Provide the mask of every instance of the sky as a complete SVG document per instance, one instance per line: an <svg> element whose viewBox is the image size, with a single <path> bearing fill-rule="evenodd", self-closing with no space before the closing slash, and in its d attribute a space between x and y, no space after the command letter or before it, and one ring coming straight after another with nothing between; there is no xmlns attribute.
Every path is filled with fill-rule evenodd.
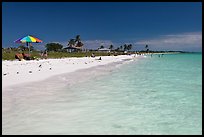
<svg viewBox="0 0 204 137"><path fill-rule="evenodd" d="M133 44L133 50L140 50L144 49L145 45L148 44L150 50L169 50L192 51L202 51L202 2L2 2L2 47L17 47L20 45L13 42L17 39L28 35L32 35L42 40L42 43L33 44L34 48L41 49L48 43L55 42L59 43L66 47L70 39L75 38L76 34L80 36L85 48L92 49L96 49L102 45L108 48L111 43L116 48L125 44Z"/></svg>

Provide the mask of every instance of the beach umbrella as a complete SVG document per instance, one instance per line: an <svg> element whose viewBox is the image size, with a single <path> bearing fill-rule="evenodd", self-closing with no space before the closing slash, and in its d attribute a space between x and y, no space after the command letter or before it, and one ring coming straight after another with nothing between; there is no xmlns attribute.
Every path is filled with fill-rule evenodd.
<svg viewBox="0 0 204 137"><path fill-rule="evenodd" d="M26 36L22 38L20 38L13 42L18 43L26 43L26 46L27 44L29 51L29 55L30 53L30 43L40 43L43 41L33 36L29 35L27 36Z"/></svg>

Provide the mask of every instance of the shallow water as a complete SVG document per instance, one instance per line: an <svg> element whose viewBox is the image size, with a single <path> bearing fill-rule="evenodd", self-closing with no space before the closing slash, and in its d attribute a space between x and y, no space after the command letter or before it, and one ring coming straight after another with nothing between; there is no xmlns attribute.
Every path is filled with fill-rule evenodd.
<svg viewBox="0 0 204 137"><path fill-rule="evenodd" d="M155 55L129 62L122 65L117 64L89 69L66 75L61 75L42 82L38 82L23 86L25 88L17 87L8 89L3 95L3 108L2 113L3 122L2 133L5 134L202 134L202 54L176 54L174 55L164 55L162 58Z"/></svg>

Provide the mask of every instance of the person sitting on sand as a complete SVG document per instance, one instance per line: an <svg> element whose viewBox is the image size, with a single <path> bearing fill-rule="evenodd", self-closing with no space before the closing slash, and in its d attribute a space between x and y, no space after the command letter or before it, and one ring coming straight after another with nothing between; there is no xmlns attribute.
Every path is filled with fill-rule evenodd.
<svg viewBox="0 0 204 137"><path fill-rule="evenodd" d="M20 62L23 58L23 55L21 53L17 53L16 55L15 53L15 59L18 59Z"/></svg>
<svg viewBox="0 0 204 137"><path fill-rule="evenodd" d="M22 53L23 57L23 59L27 60L31 60L31 58L29 54L26 54Z"/></svg>
<svg viewBox="0 0 204 137"><path fill-rule="evenodd" d="M17 54L15 54L15 58L19 60L20 61L24 60L22 59L27 60L31 60L31 58L29 54L19 53Z"/></svg>

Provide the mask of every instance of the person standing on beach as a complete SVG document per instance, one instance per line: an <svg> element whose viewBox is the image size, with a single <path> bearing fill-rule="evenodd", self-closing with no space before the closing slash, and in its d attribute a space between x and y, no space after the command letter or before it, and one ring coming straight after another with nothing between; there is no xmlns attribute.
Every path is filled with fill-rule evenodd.
<svg viewBox="0 0 204 137"><path fill-rule="evenodd" d="M45 58L46 60L47 58L47 50L45 50L43 54L43 55Z"/></svg>

